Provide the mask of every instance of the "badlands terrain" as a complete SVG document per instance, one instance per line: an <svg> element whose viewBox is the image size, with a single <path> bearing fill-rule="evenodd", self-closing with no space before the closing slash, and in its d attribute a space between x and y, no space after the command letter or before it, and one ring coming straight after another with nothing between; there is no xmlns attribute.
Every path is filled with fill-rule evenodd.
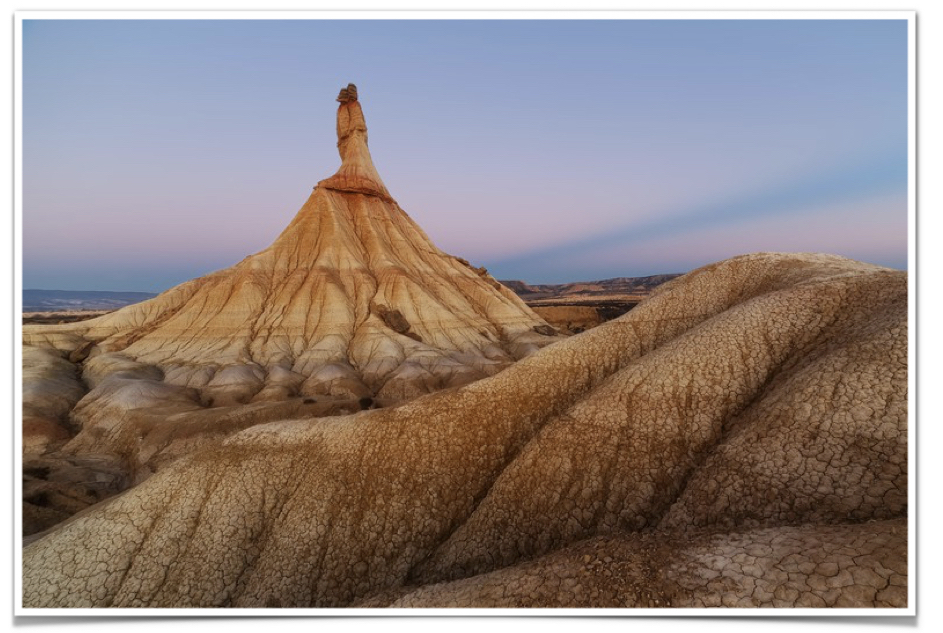
<svg viewBox="0 0 943 633"><path fill-rule="evenodd" d="M632 311L573 336L564 336L483 270L437 249L391 197L370 161L364 117L353 85L338 96L339 172L319 185L273 245L233 266L104 316L74 323L24 326L23 444L24 494L23 606L42 607L907 607L907 274L830 255L758 253L721 261L659 284Z"/></svg>
<svg viewBox="0 0 943 633"><path fill-rule="evenodd" d="M653 276L628 278L624 277L596 281L561 284L530 284L520 281L505 281L501 282L520 296L531 309L559 331L569 334L578 333L624 314L650 295L657 286L678 276L677 273Z"/></svg>
<svg viewBox="0 0 943 633"><path fill-rule="evenodd" d="M621 278L562 284L528 284L522 281L501 279L500 283L517 294L531 309L559 331L566 333L577 333L623 314L649 296L658 285L678 276L678 274L645 277ZM155 297L150 293L108 293L89 291L23 290L23 324L56 324L85 320L103 315L116 309ZM99 295L112 295L103 298Z"/></svg>

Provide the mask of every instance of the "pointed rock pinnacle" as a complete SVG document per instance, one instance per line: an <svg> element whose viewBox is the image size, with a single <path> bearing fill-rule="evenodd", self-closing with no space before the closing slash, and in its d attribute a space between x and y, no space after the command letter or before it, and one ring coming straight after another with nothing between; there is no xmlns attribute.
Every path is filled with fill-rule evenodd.
<svg viewBox="0 0 943 633"><path fill-rule="evenodd" d="M372 162L367 143L367 129L362 109L357 94L357 87L353 84L341 89L336 101L340 102L337 115L338 150L343 163L335 175L318 183L318 187L377 196L392 201L390 195Z"/></svg>

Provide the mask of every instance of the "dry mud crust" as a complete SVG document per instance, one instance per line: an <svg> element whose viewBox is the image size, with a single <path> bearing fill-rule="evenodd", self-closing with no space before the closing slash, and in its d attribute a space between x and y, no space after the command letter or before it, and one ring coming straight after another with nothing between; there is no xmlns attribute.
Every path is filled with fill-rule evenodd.
<svg viewBox="0 0 943 633"><path fill-rule="evenodd" d="M596 537L533 560L479 576L422 587L403 587L394 593L380 594L355 605L361 607L484 608L687 608L732 607L746 608L907 607L907 530L906 519L850 525L781 527L737 533L703 531L671 532L652 531Z"/></svg>
<svg viewBox="0 0 943 633"><path fill-rule="evenodd" d="M178 460L143 483L38 539L22 552L25 606L347 607L384 592L482 578L559 552L591 537L646 532L678 534L692 528L718 531L721 541L684 559L670 559L676 585L664 585L665 600L747 600L870 604L900 604L900 581L907 570L883 555L904 552L905 531L879 546L886 533L853 532L873 526L903 524L907 511L907 274L827 255L756 254L714 264L667 283L625 316L547 347L488 379L391 408L311 422L305 419L261 424ZM722 591L700 572L705 569L735 575ZM648 569L644 560L627 561L626 581ZM812 530L778 544L775 530ZM872 556L881 564L866 568L888 584L852 566ZM834 563L816 573L811 563Z"/></svg>
<svg viewBox="0 0 943 633"><path fill-rule="evenodd" d="M359 101L342 101L337 114L338 149L343 163L335 175L320 182L282 234L267 248L226 269L186 282L150 299L97 317L73 322L57 314L52 325L24 325L24 452L37 455L59 450L71 455L109 454L126 461L131 479L137 483L182 455L201 449L249 426L278 420L315 417L404 402L428 393L455 388L495 374L518 360L562 338L515 295L480 268L440 251L390 196L373 164L367 145L367 128ZM68 505L54 504L58 514L30 508L39 526L70 512Z"/></svg>

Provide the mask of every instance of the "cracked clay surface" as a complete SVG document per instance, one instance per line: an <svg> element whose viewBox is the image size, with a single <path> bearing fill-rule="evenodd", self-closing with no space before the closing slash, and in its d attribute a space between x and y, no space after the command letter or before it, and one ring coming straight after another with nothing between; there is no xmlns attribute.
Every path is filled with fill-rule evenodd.
<svg viewBox="0 0 943 633"><path fill-rule="evenodd" d="M755 254L710 265L667 283L627 315L538 351L491 377L389 408L330 418L302 418L257 425L182 457L137 486L62 523L23 550L23 605L29 607L615 606L904 607L907 599L907 274L825 255Z"/></svg>

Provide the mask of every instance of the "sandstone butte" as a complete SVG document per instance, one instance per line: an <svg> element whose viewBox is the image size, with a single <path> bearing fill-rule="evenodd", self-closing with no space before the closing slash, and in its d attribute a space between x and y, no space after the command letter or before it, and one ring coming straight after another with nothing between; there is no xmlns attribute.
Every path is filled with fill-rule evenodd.
<svg viewBox="0 0 943 633"><path fill-rule="evenodd" d="M338 99L337 132L341 166L333 176L319 182L299 212L271 246L227 269L179 285L150 300L74 325L24 326L24 449L33 458L27 471L40 474L32 489L47 507L27 506L43 526L150 474L161 463L192 449L196 444L263 421L393 404L436 390L462 385L493 374L561 337L514 294L481 269L439 250L392 198L374 166L368 149L366 124L355 86L348 86ZM84 503L88 492L48 484L50 469L59 482L88 480L90 471L101 484ZM64 446L55 458L39 455Z"/></svg>
<svg viewBox="0 0 943 633"><path fill-rule="evenodd" d="M626 315L542 349L491 377L393 406L339 417L284 419L254 426L179 457L135 487L85 510L41 535L23 549L23 605L40 607L905 607L908 599L907 520L907 274L830 255L760 253L714 263L668 282Z"/></svg>

